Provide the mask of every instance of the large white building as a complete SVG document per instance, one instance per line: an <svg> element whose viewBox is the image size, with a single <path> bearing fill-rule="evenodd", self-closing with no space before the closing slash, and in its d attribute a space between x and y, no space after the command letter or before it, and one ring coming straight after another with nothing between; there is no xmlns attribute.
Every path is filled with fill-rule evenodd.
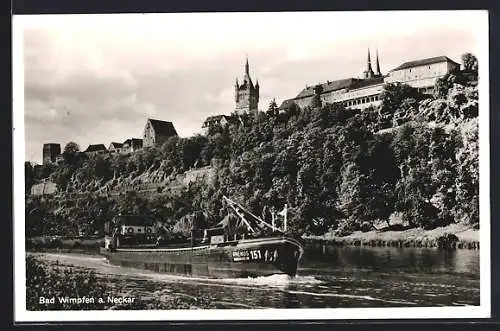
<svg viewBox="0 0 500 331"><path fill-rule="evenodd" d="M388 76L384 79L384 83L403 82L413 87L418 88L426 92L433 88L438 78L440 78L453 71L460 69L460 64L457 63L445 56L436 57L413 61L407 62L390 71Z"/></svg>
<svg viewBox="0 0 500 331"><path fill-rule="evenodd" d="M420 90L426 93L432 92L437 79L442 77L451 72L460 69L460 65L445 56L441 56L406 62L392 70L387 75L383 75L380 70L379 60L377 52L375 73L372 69L369 50L368 53L367 66L363 74L363 78L350 78L322 83L312 86L308 86L295 97L291 99L286 100L281 104L280 109L284 110L294 105L298 106L301 108L310 106L314 97L318 94L323 103L343 103L344 107L362 109L371 106L378 106L381 102L380 97L384 84L398 82L407 84Z"/></svg>

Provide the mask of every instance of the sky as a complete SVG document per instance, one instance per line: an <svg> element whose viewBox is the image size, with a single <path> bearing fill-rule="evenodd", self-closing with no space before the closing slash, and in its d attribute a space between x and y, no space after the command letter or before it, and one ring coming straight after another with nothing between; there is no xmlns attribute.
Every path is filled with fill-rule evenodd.
<svg viewBox="0 0 500 331"><path fill-rule="evenodd" d="M283 100L294 97L307 85L351 77L359 77L366 66L367 48L372 51L372 62L378 49L381 70L384 74L406 61L444 55L459 63L461 54L470 52L480 57L481 39L487 32L487 13L483 11L432 11L412 12L374 12L221 13L196 13L14 16L14 32L21 30L23 35L21 46L14 50L14 61L23 61L24 77L14 78L14 86L24 90L25 160L41 163L43 143L60 143L62 149L68 141L76 141L84 151L90 144L120 142L133 137L141 138L147 117L173 122L181 138L201 132L201 125L209 115L230 114L234 109L234 82L243 77L245 60L248 55L251 76L254 82L258 79L260 87L259 109L266 110L273 97L279 105Z"/></svg>

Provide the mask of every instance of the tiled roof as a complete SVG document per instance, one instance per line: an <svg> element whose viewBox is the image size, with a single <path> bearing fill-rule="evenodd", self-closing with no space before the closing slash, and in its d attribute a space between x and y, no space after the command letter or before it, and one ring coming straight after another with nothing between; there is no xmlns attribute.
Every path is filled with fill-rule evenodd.
<svg viewBox="0 0 500 331"><path fill-rule="evenodd" d="M341 89L349 87L358 79L354 78L348 78L346 79L338 80L334 81L330 81L325 83L309 86L302 90L296 97L297 98L301 98L313 96L315 87L319 85L323 88L323 93Z"/></svg>
<svg viewBox="0 0 500 331"><path fill-rule="evenodd" d="M367 86L379 84L383 83L383 77L378 77L376 78L368 79L350 78L339 80L334 81L330 81L312 86L310 86L301 91L294 99L298 99L303 98L310 97L314 95L314 89L320 85L322 89L322 94L342 89L350 89L359 88Z"/></svg>
<svg viewBox="0 0 500 331"><path fill-rule="evenodd" d="M92 145L92 144L88 146L88 148L84 151L87 152L104 151L106 150L106 146L105 148L104 144L98 144Z"/></svg>
<svg viewBox="0 0 500 331"><path fill-rule="evenodd" d="M228 117L225 115L215 115L213 116L207 117L205 121L206 122L218 121L222 119L223 118L225 118L227 121Z"/></svg>
<svg viewBox="0 0 500 331"><path fill-rule="evenodd" d="M409 68L437 63L444 62L451 62L457 64L459 64L445 56L436 56L438 57L434 57L418 60L406 62L397 67L391 71L399 70Z"/></svg>
<svg viewBox="0 0 500 331"><path fill-rule="evenodd" d="M288 100L284 100L280 106L279 109L286 109L291 107L296 104L295 103L294 99L286 99Z"/></svg>
<svg viewBox="0 0 500 331"><path fill-rule="evenodd" d="M177 133L172 123L172 122L158 120L152 119L148 119L148 120L151 124L154 130L157 135L168 136L175 136L178 134Z"/></svg>
<svg viewBox="0 0 500 331"><path fill-rule="evenodd" d="M123 144L121 143L113 142L110 144L110 148L119 148L123 147Z"/></svg>

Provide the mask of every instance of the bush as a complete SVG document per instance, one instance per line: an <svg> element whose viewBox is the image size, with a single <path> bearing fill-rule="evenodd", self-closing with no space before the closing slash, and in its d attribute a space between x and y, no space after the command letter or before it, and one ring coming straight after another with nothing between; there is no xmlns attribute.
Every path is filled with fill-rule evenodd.
<svg viewBox="0 0 500 331"><path fill-rule="evenodd" d="M109 308L109 305L103 304L87 304L62 303L58 301L58 298L68 297L73 298L77 296L77 292L81 296L92 297L97 298L101 297L106 298L110 292L108 288L103 283L98 281L94 272L79 272L68 268L60 267L52 267L32 256L26 256L26 310L85 310L104 309ZM51 298L56 297L55 303L49 306L39 303L39 297Z"/></svg>
<svg viewBox="0 0 500 331"><path fill-rule="evenodd" d="M337 229L334 231L334 235L340 237L348 236L354 232L353 226L346 221L341 221Z"/></svg>
<svg viewBox="0 0 500 331"><path fill-rule="evenodd" d="M373 230L373 226L372 223L365 221L361 224L360 229L363 232L368 232L372 230Z"/></svg>
<svg viewBox="0 0 500 331"><path fill-rule="evenodd" d="M459 240L457 236L453 234L445 234L437 239L437 243L439 248L449 248Z"/></svg>

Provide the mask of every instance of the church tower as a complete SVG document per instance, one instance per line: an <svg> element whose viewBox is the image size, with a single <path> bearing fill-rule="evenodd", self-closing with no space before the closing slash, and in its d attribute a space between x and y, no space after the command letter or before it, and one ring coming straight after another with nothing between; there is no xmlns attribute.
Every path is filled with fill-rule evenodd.
<svg viewBox="0 0 500 331"><path fill-rule="evenodd" d="M255 86L253 83L250 76L249 71L249 65L247 57L245 67L245 74L241 85L239 84L238 79L236 79L235 88L235 99L236 105L235 109L236 113L240 114L252 111L258 111L259 91L259 84L257 79Z"/></svg>
<svg viewBox="0 0 500 331"><path fill-rule="evenodd" d="M375 75L372 69L371 62L370 54L370 50L368 49L367 63L367 67L365 71L363 73L363 78L365 79L369 79L374 78Z"/></svg>
<svg viewBox="0 0 500 331"><path fill-rule="evenodd" d="M376 68L375 75L378 77L382 76L382 74L380 70L379 57L378 52L378 48L376 51Z"/></svg>

